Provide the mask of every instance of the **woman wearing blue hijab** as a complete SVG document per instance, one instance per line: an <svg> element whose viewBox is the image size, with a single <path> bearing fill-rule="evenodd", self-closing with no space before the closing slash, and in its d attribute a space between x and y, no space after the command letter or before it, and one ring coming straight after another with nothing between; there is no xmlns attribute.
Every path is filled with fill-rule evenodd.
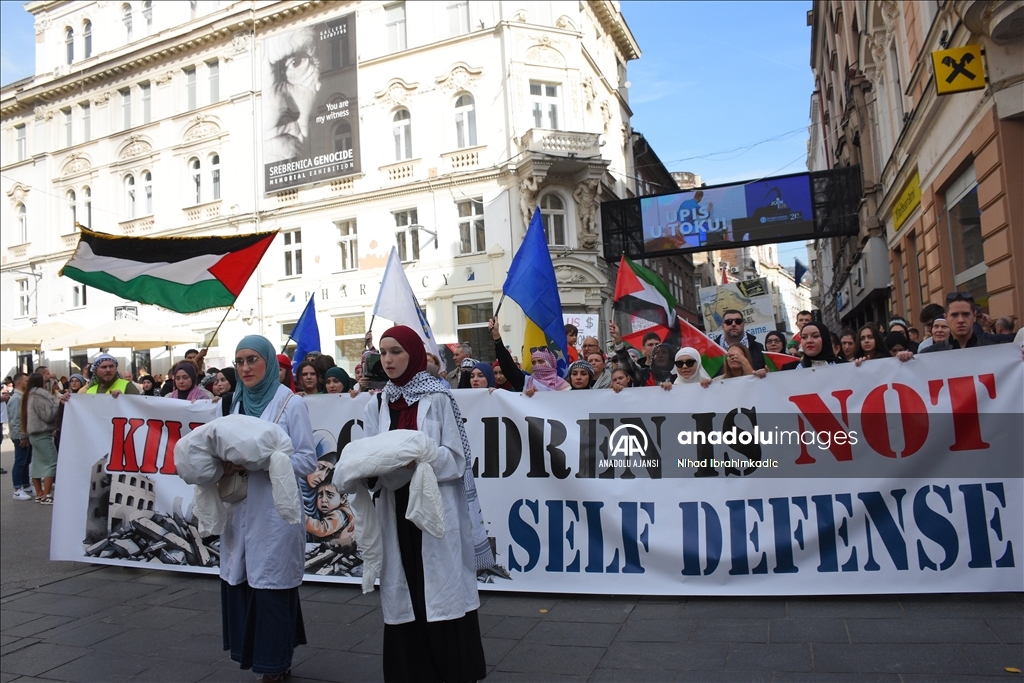
<svg viewBox="0 0 1024 683"><path fill-rule="evenodd" d="M298 590L303 578L305 531L303 523L287 524L274 508L270 479L268 471L250 471L246 499L227 505L228 519L221 541L220 569L224 650L244 669L251 669L265 681L283 680L291 668L294 646L306 643ZM291 459L295 476L304 478L316 469L311 423L305 404L280 382L275 351L271 342L262 336L250 335L238 343L234 359L237 381L230 412L275 422L290 436L294 449ZM243 469L225 461L224 469L227 476Z"/></svg>

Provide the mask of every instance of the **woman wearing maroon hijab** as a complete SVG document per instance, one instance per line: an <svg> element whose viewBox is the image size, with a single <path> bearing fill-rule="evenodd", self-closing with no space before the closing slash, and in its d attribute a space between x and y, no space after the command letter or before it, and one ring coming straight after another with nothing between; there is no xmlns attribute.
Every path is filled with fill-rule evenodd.
<svg viewBox="0 0 1024 683"><path fill-rule="evenodd" d="M484 679L486 669L477 613L479 605L476 577L478 565L471 504L479 508L474 487L465 478L470 451L458 407L448 387L427 372L427 356L420 336L407 326L397 326L385 331L380 340L381 364L390 381L384 387L381 401L371 400L367 406L364 429L366 437L397 429L417 430L431 438L438 450L431 462L444 508L445 533L440 539L424 532L406 518L413 470L405 467L367 482L372 491L381 491L374 508L380 522L383 559L380 580L382 609L385 623L383 660L385 681L442 681L458 683ZM485 534L482 542L489 555Z"/></svg>

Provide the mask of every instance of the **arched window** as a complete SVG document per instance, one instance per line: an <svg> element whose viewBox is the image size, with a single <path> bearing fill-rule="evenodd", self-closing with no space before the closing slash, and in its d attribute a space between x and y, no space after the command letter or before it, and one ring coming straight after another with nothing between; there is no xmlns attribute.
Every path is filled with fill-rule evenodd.
<svg viewBox="0 0 1024 683"><path fill-rule="evenodd" d="M412 158L411 139L411 115L405 108L397 110L393 117L393 135L394 141L395 161L407 160Z"/></svg>
<svg viewBox="0 0 1024 683"><path fill-rule="evenodd" d="M153 4L150 0L146 0L143 4L143 15L145 23L147 36L152 33L153 19Z"/></svg>
<svg viewBox="0 0 1024 683"><path fill-rule="evenodd" d="M116 493L115 496L115 501L114 499L115 504L119 504L122 503L123 496L122 493Z"/></svg>
<svg viewBox="0 0 1024 683"><path fill-rule="evenodd" d="M153 501L148 501L146 510L152 511L154 509L154 505Z"/></svg>
<svg viewBox="0 0 1024 683"><path fill-rule="evenodd" d="M90 58L92 53L92 25L91 21L86 21L83 26L83 40L84 44L83 55L84 58Z"/></svg>
<svg viewBox="0 0 1024 683"><path fill-rule="evenodd" d="M126 479L126 475L122 474L118 476L118 483L125 483Z"/></svg>
<svg viewBox="0 0 1024 683"><path fill-rule="evenodd" d="M154 211L153 200L153 193L152 174L148 171L144 171L141 176L142 180L145 205L145 215L152 215Z"/></svg>
<svg viewBox="0 0 1024 683"><path fill-rule="evenodd" d="M333 132L333 143L335 152L347 151L352 149L352 131L351 126L348 122L342 121L335 126Z"/></svg>
<svg viewBox="0 0 1024 683"><path fill-rule="evenodd" d="M91 188L87 186L83 188L84 204L84 226L90 230L92 227L91 223L92 211L92 201Z"/></svg>
<svg viewBox="0 0 1024 683"><path fill-rule="evenodd" d="M16 207L18 234L18 244L24 244L28 242L28 233L27 210L24 204L19 203Z"/></svg>
<svg viewBox="0 0 1024 683"><path fill-rule="evenodd" d="M133 14L131 5L126 3L122 7L122 20L124 28L124 34L126 42L132 42L133 38Z"/></svg>
<svg viewBox="0 0 1024 683"><path fill-rule="evenodd" d="M465 92L458 97L455 103L455 120L457 148L474 147L477 143L475 104L473 96Z"/></svg>
<svg viewBox="0 0 1024 683"><path fill-rule="evenodd" d="M140 498L138 501L137 505L137 509L139 510L143 510L144 508L145 503L144 499Z"/></svg>
<svg viewBox="0 0 1024 683"><path fill-rule="evenodd" d="M68 211L68 224L69 232L73 232L76 230L75 226L77 222L77 198L74 190L69 190L66 194L66 200Z"/></svg>
<svg viewBox="0 0 1024 683"><path fill-rule="evenodd" d="M65 31L66 62L70 66L74 60L74 32L72 28L68 27Z"/></svg>
<svg viewBox="0 0 1024 683"><path fill-rule="evenodd" d="M134 506L135 500L134 496L129 495L127 498L126 503L127 506L130 507Z"/></svg>
<svg viewBox="0 0 1024 683"><path fill-rule="evenodd" d="M134 176L129 174L124 178L125 200L125 215L128 220L136 218L136 195L135 180Z"/></svg>
<svg viewBox="0 0 1024 683"><path fill-rule="evenodd" d="M130 486L135 487L137 484L137 480L135 477L131 477L130 482ZM129 504L131 504L130 501Z"/></svg>
<svg viewBox="0 0 1024 683"><path fill-rule="evenodd" d="M210 159L211 172L211 186L212 200L216 201L221 198L221 192L220 169L219 165L220 161L218 154L214 154Z"/></svg>
<svg viewBox="0 0 1024 683"><path fill-rule="evenodd" d="M565 204L560 196L554 193L549 193L542 198L540 205L546 238L549 245L566 246L566 215Z"/></svg>
<svg viewBox="0 0 1024 683"><path fill-rule="evenodd" d="M192 158L189 163L191 184L193 188L192 197L194 205L201 203L201 164L199 158Z"/></svg>

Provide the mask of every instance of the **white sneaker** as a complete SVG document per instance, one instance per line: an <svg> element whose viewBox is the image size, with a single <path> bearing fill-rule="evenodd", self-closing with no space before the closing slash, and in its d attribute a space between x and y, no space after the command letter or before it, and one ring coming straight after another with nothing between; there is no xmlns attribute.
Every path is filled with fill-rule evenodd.
<svg viewBox="0 0 1024 683"><path fill-rule="evenodd" d="M14 492L13 497L16 500L33 500L34 496L27 493L23 490L20 489Z"/></svg>

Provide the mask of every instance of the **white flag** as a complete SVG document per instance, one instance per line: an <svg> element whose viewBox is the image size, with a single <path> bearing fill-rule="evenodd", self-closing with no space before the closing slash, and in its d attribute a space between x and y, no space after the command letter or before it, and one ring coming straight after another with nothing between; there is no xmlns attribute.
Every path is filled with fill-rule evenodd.
<svg viewBox="0 0 1024 683"><path fill-rule="evenodd" d="M373 314L391 321L396 325L404 325L416 331L421 337L428 352L440 357L436 341L425 315L419 306L418 302L404 271L396 248L392 247L387 263Z"/></svg>

